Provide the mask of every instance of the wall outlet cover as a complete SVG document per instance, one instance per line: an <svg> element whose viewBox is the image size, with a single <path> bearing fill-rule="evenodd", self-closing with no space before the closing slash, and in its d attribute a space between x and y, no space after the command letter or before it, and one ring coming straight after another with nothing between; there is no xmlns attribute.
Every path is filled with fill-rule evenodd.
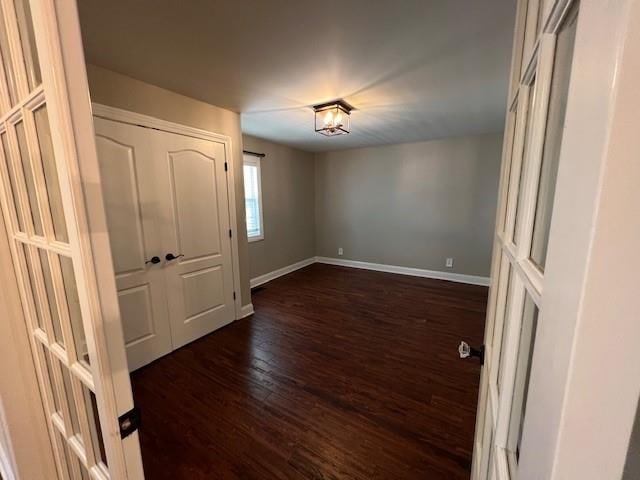
<svg viewBox="0 0 640 480"><path fill-rule="evenodd" d="M445 266L448 268L452 268L453 266L453 258L447 258L446 261Z"/></svg>
<svg viewBox="0 0 640 480"><path fill-rule="evenodd" d="M338 249L338 255L342 256L343 254L343 249L344 248L340 247Z"/></svg>

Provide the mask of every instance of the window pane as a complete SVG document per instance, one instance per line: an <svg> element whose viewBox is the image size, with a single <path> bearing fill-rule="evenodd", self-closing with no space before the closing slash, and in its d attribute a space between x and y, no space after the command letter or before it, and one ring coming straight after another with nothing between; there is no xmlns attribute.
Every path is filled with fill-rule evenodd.
<svg viewBox="0 0 640 480"><path fill-rule="evenodd" d="M523 208L522 204L525 187L524 180L528 163L528 157L527 152L529 137L532 121L533 109L536 95L535 78L530 87L526 116L525 133L524 131L521 168L519 174L516 209L515 216L514 229L512 233L513 242L516 243L520 240L516 238L521 213Z"/></svg>
<svg viewBox="0 0 640 480"><path fill-rule="evenodd" d="M3 132L0 136L4 157L6 162L9 175L9 180L11 184L11 190L16 211L18 224L18 229L23 232L25 231L25 226L24 215L18 200L18 177L12 163L10 153L7 133Z"/></svg>
<svg viewBox="0 0 640 480"><path fill-rule="evenodd" d="M30 286L36 310L36 317L37 326L44 329L43 314L36 286L37 284L36 279L34 275L34 267L32 263L31 258L29 254L29 247L25 244L18 242L19 248L22 248L24 254Z"/></svg>
<svg viewBox="0 0 640 480"><path fill-rule="evenodd" d="M83 383L83 395L89 423L89 427L92 438L93 451L97 462L101 462L108 466L106 455L99 419L96 398L93 392L91 392Z"/></svg>
<svg viewBox="0 0 640 480"><path fill-rule="evenodd" d="M53 400L54 406L53 404L54 412L52 413L59 413L61 409L61 405L57 390L54 387L55 383L53 373L50 356L48 349L41 345L39 347L41 357L44 363L43 368L43 373L45 377L44 381L48 388L51 393Z"/></svg>
<svg viewBox="0 0 640 480"><path fill-rule="evenodd" d="M53 282L49 260L46 251L38 249L38 253L40 258L40 262L43 274L48 303L53 326L55 340L64 347L64 342L58 310L55 297Z"/></svg>
<svg viewBox="0 0 640 480"><path fill-rule="evenodd" d="M28 150L28 146L25 132L24 123L21 121L15 125L17 136L25 183L29 200L32 219L33 219L34 228L36 235L44 236L41 217L37 199L36 188Z"/></svg>
<svg viewBox="0 0 640 480"><path fill-rule="evenodd" d="M79 360L89 364L89 360L85 334L82 321L82 317L72 259L64 256L59 257L64 286L65 294L68 310L75 345Z"/></svg>
<svg viewBox="0 0 640 480"><path fill-rule="evenodd" d="M509 206L508 205L509 193L511 185L510 179L511 173L511 168L513 164L513 160L515 133L518 128L517 104L513 111L509 112L509 128L508 132L509 138L509 145L508 143L509 152L506 160L507 162L506 170L504 178L505 184L505 205L502 212L501 223L502 232L505 232L506 228L506 219Z"/></svg>
<svg viewBox="0 0 640 480"><path fill-rule="evenodd" d="M64 473L62 474L68 476L65 478L73 478L72 476L71 463L72 455L66 441L58 430L56 430L56 434L59 453L59 457L58 460Z"/></svg>
<svg viewBox="0 0 640 480"><path fill-rule="evenodd" d="M41 83L41 75L31 14L29 0L16 0L14 1L23 54L26 72L30 90L32 90Z"/></svg>
<svg viewBox="0 0 640 480"><path fill-rule="evenodd" d="M507 330L509 327L510 322L508 317L509 307L511 302L512 284L513 277L511 268L510 267L508 277L505 296L505 303L503 306L503 323L501 333L500 346L497 377L497 388L499 393L501 389L503 370L503 356L506 345L505 344L507 337Z"/></svg>
<svg viewBox="0 0 640 480"><path fill-rule="evenodd" d="M13 68L11 61L8 39L7 32L5 25L4 13L0 7L0 55L2 58L2 62L4 69L6 82L9 92L9 102L11 106L15 105L18 101L18 97L15 78Z"/></svg>
<svg viewBox="0 0 640 480"><path fill-rule="evenodd" d="M566 105L570 80L573 51L577 20L577 7L568 17L558 34L557 39L554 64L549 103L543 152L538 190L530 258L544 271L557 175L559 164L560 150L564 128Z"/></svg>
<svg viewBox="0 0 640 480"><path fill-rule="evenodd" d="M538 309L529 295L526 295L523 311L516 369L513 400L511 409L508 441L507 448L515 453L516 459L519 459L520 449L527 399L533 352L537 328L538 314ZM510 474L515 475L513 471Z"/></svg>
<svg viewBox="0 0 640 480"><path fill-rule="evenodd" d="M82 440L77 410L73 394L72 380L68 368L61 364L61 368L65 394L65 399L68 406L70 417L69 421L71 425L72 431L67 433L67 436L77 435Z"/></svg>
<svg viewBox="0 0 640 480"><path fill-rule="evenodd" d="M44 173L56 241L68 242L68 238L63 210L61 194L57 171L51 138L50 126L46 106L42 106L34 112L34 116L40 152Z"/></svg>
<svg viewBox="0 0 640 480"><path fill-rule="evenodd" d="M261 206L260 203L259 186L258 167L254 165L250 165L244 164L245 201L246 217L247 229L247 233L249 237L261 236L260 211Z"/></svg>

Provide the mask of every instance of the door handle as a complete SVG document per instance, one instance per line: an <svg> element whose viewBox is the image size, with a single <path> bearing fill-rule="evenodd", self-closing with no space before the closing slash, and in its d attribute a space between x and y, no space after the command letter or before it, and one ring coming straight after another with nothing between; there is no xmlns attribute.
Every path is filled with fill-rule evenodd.
<svg viewBox="0 0 640 480"><path fill-rule="evenodd" d="M477 357L480 361L480 365L484 365L485 346L483 345L477 348L470 347L467 342L463 341L462 340L458 348L459 355L461 359L464 359L472 357Z"/></svg>
<svg viewBox="0 0 640 480"><path fill-rule="evenodd" d="M171 261L184 256L183 254L175 255L172 253L167 253L165 257L166 261Z"/></svg>
<svg viewBox="0 0 640 480"><path fill-rule="evenodd" d="M145 264L151 263L153 264L157 264L161 262L161 260L159 256L154 256L149 260L145 261Z"/></svg>

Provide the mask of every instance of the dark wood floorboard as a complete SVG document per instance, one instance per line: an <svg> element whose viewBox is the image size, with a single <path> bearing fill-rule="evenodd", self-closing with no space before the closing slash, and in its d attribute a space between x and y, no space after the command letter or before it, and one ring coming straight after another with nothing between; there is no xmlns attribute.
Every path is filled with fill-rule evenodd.
<svg viewBox="0 0 640 480"><path fill-rule="evenodd" d="M132 374L135 400L144 415L140 434L146 478L158 479L469 479L480 368L476 362L457 359L457 346L461 338L478 345L482 342L487 292L485 287L316 264L270 282L253 294L254 316L234 323L187 346Z"/></svg>

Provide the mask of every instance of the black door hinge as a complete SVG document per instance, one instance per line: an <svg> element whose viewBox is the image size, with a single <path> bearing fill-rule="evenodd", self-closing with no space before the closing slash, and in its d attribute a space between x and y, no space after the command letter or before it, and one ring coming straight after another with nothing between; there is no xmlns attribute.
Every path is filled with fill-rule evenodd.
<svg viewBox="0 0 640 480"><path fill-rule="evenodd" d="M137 407L135 407L118 418L119 423L120 433L122 440L128 436L135 431L139 429L141 422L141 410Z"/></svg>
<svg viewBox="0 0 640 480"><path fill-rule="evenodd" d="M224 170L227 171L228 171L228 164L226 161L224 164Z"/></svg>
<svg viewBox="0 0 640 480"><path fill-rule="evenodd" d="M236 293L234 290L233 294L233 298L235 301L236 297Z"/></svg>
<svg viewBox="0 0 640 480"><path fill-rule="evenodd" d="M233 230L229 229L229 237L232 238L232 231Z"/></svg>

